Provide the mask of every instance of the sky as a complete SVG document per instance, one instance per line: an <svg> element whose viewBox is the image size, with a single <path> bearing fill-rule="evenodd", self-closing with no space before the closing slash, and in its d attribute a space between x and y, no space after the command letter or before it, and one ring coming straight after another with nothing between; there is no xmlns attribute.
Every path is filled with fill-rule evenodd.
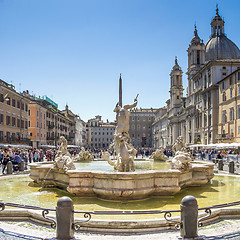
<svg viewBox="0 0 240 240"><path fill-rule="evenodd" d="M131 104L138 93L138 107L145 108L159 108L164 106L169 96L170 80L169 75L174 64L176 55L184 73L183 78L184 89L187 87L187 49L193 36L195 23L197 27L199 36L205 43L210 37L210 23L216 12L216 3L219 8L219 14L225 19L225 34L240 48L239 13L240 5L240 0L204 0L195 2L191 0L55 0L0 0L0 79L15 85L17 91L29 90L32 95L41 96L46 95L58 104L60 110L64 110L66 103L71 110L85 121L99 115L105 120L114 121L115 117L113 110L118 100L118 82L120 73L122 74L123 86L123 104Z"/></svg>

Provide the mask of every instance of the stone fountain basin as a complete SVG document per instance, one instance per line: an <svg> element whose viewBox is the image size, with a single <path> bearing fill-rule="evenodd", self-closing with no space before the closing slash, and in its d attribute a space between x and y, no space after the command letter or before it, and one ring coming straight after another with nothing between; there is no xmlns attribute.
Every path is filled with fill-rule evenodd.
<svg viewBox="0 0 240 240"><path fill-rule="evenodd" d="M120 200L134 200L143 199L152 196L170 196L175 194L185 187L194 186L199 186L208 183L213 178L214 174L213 170L214 164L210 163L196 163L192 164L192 167L184 171L170 169L172 170L162 171L153 170L137 172L117 172L95 171L90 171L70 170L66 172L53 168L53 163L43 162L45 163L34 163L30 164L30 178L39 184L45 187L58 187L64 189L73 194L84 197L96 196L103 199Z"/></svg>

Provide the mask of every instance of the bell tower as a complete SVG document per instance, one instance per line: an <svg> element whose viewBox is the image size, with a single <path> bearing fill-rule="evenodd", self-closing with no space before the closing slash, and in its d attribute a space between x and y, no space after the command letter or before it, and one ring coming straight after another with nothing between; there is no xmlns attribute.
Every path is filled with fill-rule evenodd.
<svg viewBox="0 0 240 240"><path fill-rule="evenodd" d="M182 98L183 96L183 87L182 78L183 72L178 64L177 57L175 57L175 65L174 65L172 70L170 74L171 81L170 94L171 104L171 108L177 107L181 105Z"/></svg>
<svg viewBox="0 0 240 240"><path fill-rule="evenodd" d="M187 51L188 53L188 70L187 74L189 75L193 75L194 74L204 65L205 61L205 45L201 39L199 38L197 28L195 24L194 35L194 36L191 41L191 42Z"/></svg>

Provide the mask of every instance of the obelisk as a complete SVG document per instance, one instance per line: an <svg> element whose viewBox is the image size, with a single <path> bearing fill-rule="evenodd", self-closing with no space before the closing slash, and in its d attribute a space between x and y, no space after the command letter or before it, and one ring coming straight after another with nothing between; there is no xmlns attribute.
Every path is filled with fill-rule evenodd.
<svg viewBox="0 0 240 240"><path fill-rule="evenodd" d="M119 106L123 107L122 106L122 81L121 74L120 72L119 85Z"/></svg>

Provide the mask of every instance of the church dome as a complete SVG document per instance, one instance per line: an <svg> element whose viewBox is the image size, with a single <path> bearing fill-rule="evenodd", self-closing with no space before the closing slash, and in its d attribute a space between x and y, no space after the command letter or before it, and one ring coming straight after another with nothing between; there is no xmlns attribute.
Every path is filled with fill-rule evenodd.
<svg viewBox="0 0 240 240"><path fill-rule="evenodd" d="M240 51L238 47L229 39L226 36L224 32L224 23L225 23L221 17L218 12L218 7L216 10L216 14L211 23L211 38L206 42L206 46L205 51L206 52L205 56L205 60L207 61L211 60L224 59L239 59L240 57Z"/></svg>
<svg viewBox="0 0 240 240"><path fill-rule="evenodd" d="M212 60L223 59L239 59L240 57L240 51L238 47L229 39L224 35L219 35L221 36L216 36L212 38L212 37L207 41L206 46L206 50L205 48L206 53L205 57L206 61Z"/></svg>

